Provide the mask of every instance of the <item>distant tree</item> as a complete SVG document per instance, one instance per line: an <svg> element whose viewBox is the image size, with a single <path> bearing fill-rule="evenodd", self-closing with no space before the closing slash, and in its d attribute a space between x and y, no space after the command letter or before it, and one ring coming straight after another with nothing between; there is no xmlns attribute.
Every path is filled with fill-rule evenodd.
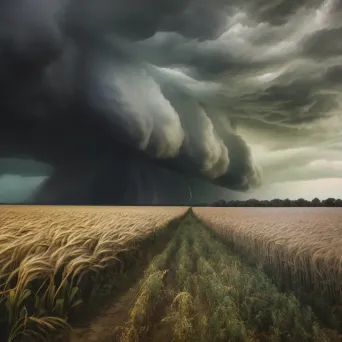
<svg viewBox="0 0 342 342"><path fill-rule="evenodd" d="M281 207L282 205L282 200L278 199L273 199L269 202L271 202L271 206L274 207Z"/></svg>
<svg viewBox="0 0 342 342"><path fill-rule="evenodd" d="M321 202L317 197L315 198L311 201L311 206L316 207L317 207L321 206Z"/></svg>
<svg viewBox="0 0 342 342"><path fill-rule="evenodd" d="M342 207L342 199L336 199L334 202L334 207Z"/></svg>
<svg viewBox="0 0 342 342"><path fill-rule="evenodd" d="M292 201L291 200L287 198L288 199L283 200L283 206L286 207L291 207L292 205Z"/></svg>
<svg viewBox="0 0 342 342"><path fill-rule="evenodd" d="M250 199L246 201L246 203L248 207L252 207L259 206L260 202L258 200L254 199Z"/></svg>
<svg viewBox="0 0 342 342"><path fill-rule="evenodd" d="M271 202L269 200L266 200L262 201L262 206L265 207L270 207L271 206Z"/></svg>
<svg viewBox="0 0 342 342"><path fill-rule="evenodd" d="M231 201L231 205L235 207L237 207L241 206L241 201L237 200L233 201Z"/></svg>
<svg viewBox="0 0 342 342"><path fill-rule="evenodd" d="M298 199L294 201L295 205L296 206L301 207L305 207L307 203L307 201L305 199L301 198Z"/></svg>
<svg viewBox="0 0 342 342"><path fill-rule="evenodd" d="M334 205L335 199L333 198L329 198L327 199L322 201L323 206L329 207L333 207Z"/></svg>
<svg viewBox="0 0 342 342"><path fill-rule="evenodd" d="M215 202L210 206L227 207L317 207L321 206L328 207L342 207L342 199L338 199L330 198L320 201L318 198L314 198L311 202L301 198L294 200L286 199L282 200L282 199L263 200L251 199L244 201L238 200L234 200L226 201L222 199Z"/></svg>

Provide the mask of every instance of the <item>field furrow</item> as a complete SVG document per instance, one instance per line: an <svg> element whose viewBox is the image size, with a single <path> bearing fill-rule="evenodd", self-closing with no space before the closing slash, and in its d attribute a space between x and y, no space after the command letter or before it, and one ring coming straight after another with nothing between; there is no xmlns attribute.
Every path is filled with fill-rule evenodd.
<svg viewBox="0 0 342 342"><path fill-rule="evenodd" d="M96 317L97 327L90 336L83 335L83 341L119 341L123 342L146 341L205 342L234 341L240 342L275 341L339 341L340 337L337 333L325 328L319 321L309 306L303 306L293 293L283 293L277 288L261 269L245 265L237 254L215 238L214 234L189 215L180 225L165 250L153 259L141 279L126 293L118 307L125 307L125 312L121 312L121 317L126 317L126 322L114 331L113 327L119 323L116 319L112 320L111 334L102 335L106 330L106 326L98 327L106 318ZM113 309L119 304L114 301ZM81 340L73 339L72 342L78 342ZM132 293L136 294L132 301Z"/></svg>
<svg viewBox="0 0 342 342"><path fill-rule="evenodd" d="M195 208L194 212L197 217L223 237L227 242L233 244L237 250L258 260L262 264L269 264L279 279L286 277L305 286L309 289L331 297L335 301L342 301L342 211L338 208L293 208L289 209L283 208L235 208Z"/></svg>
<svg viewBox="0 0 342 342"><path fill-rule="evenodd" d="M0 207L0 319L1 342L35 342L41 341L64 342L158 342L162 341L179 342L341 342L338 307L340 271L336 253L340 251L337 241L342 242L338 225L334 225L332 212L326 215L322 211L314 212L309 220L295 209L285 225L285 212L279 209L269 211L269 216L261 209L243 213L244 209L196 208L192 211L187 208L140 207L136 208L84 207ZM323 222L328 227L326 232L322 232ZM307 298L303 298L303 289L307 289ZM319 298L321 306L316 305Z"/></svg>

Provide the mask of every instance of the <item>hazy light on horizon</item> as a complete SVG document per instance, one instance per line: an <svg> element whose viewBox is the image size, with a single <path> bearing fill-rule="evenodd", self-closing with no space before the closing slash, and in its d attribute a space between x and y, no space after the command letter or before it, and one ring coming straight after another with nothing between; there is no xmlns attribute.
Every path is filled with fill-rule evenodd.
<svg viewBox="0 0 342 342"><path fill-rule="evenodd" d="M316 197L322 200L330 197L335 198L342 198L342 178L327 178L325 179L280 182L269 184L265 184L257 190L246 193L241 196L241 199L244 200L253 198L261 200L270 200L275 198L286 199L286 198L293 199L303 198L307 200L311 200Z"/></svg>

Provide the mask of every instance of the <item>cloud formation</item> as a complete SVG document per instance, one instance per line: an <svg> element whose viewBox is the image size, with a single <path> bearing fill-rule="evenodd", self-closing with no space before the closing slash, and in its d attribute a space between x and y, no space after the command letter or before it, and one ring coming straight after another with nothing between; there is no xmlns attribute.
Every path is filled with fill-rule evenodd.
<svg viewBox="0 0 342 342"><path fill-rule="evenodd" d="M31 158L51 165L54 171L37 196L40 202L50 202L59 187L71 181L79 183L75 190L69 189L61 195L62 203L74 191L76 203L81 196L91 202L94 187L105 188L105 184L114 183L111 193L117 193L115 203L147 203L168 201L168 191L163 185L181 183L187 190L190 177L199 177L229 189L242 191L258 187L264 178L269 181L285 177L284 172L275 169L285 167L283 159L275 166L262 164L249 145L249 141L266 146L271 159L272 150L284 150L290 145L301 147L323 144L321 160L328 160L325 155L335 148L333 163L342 160L338 152L341 133L335 123L341 119L342 53L341 36L342 8L340 0L278 1L204 0L171 1L163 0L85 0L54 0L48 3L42 1L4 0L0 6L0 85L4 100L1 105L0 157ZM321 174L317 168L328 167L315 163L314 152L307 155L307 173ZM275 137L263 142L267 134ZM88 192L80 194L80 187ZM304 161L299 157L295 163ZM297 166L293 164L292 175Z"/></svg>

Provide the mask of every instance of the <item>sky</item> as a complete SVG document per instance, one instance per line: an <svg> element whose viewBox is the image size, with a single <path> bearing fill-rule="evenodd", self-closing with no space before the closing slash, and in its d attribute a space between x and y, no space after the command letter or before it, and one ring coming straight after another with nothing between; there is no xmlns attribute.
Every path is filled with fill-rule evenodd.
<svg viewBox="0 0 342 342"><path fill-rule="evenodd" d="M342 197L342 4L340 0L257 1L231 0L125 0L54 0L50 2L13 0L0 3L0 86L3 96L0 106L0 202L18 202L64 204L172 204L225 199L317 198Z"/></svg>

